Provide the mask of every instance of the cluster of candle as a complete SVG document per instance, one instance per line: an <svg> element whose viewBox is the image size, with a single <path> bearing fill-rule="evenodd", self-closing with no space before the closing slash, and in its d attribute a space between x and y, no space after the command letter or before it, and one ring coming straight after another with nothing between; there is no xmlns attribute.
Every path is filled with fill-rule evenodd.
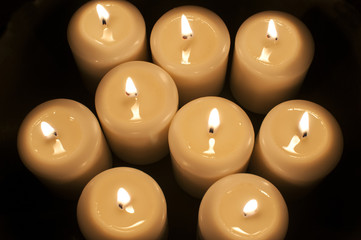
<svg viewBox="0 0 361 240"><path fill-rule="evenodd" d="M18 146L20 156L25 165L44 183L66 195L70 192L81 194L78 203L78 222L83 235L88 239L163 239L167 232L167 219L166 200L158 184L148 175L133 168L111 168L111 158L106 139L113 153L123 160L133 164L151 164L170 154L175 177L181 188L191 195L202 200L199 212L199 238L204 239L284 239L288 225L288 213L286 204L281 194L310 187L322 179L337 165L343 151L343 137L338 123L326 109L312 102L301 100L284 101L294 96L302 82L312 61L314 48L311 34L302 22L286 13L268 11L253 15L241 25L236 37L230 80L233 95L240 105L253 112L267 114L256 137L251 121L244 110L235 103L217 96L223 88L230 47L230 38L226 25L216 14L204 8L193 6L178 7L164 14L154 26L150 38L150 47L154 64L139 60L147 60L145 24L141 13L131 4L125 1L90 1L76 12L69 23L68 40L76 62L90 89L96 89L95 105L100 124L92 112L80 103L65 99L57 99L41 104L28 114L19 131ZM248 169L260 176L244 173Z"/></svg>

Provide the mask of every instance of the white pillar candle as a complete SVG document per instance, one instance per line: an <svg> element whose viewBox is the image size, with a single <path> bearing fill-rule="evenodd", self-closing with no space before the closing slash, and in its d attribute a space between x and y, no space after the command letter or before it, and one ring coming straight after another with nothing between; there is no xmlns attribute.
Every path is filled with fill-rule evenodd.
<svg viewBox="0 0 361 240"><path fill-rule="evenodd" d="M94 239L101 239L105 240L120 239L132 240L145 239L153 240L158 239L162 239L165 237L167 228L167 209L165 197L160 187L154 179L142 171L133 168L119 167L110 169L99 174L92 179L85 187L79 199L77 209L77 218L80 229L85 238L89 240Z"/></svg>
<svg viewBox="0 0 361 240"><path fill-rule="evenodd" d="M226 99L218 97L204 97L192 101L183 106L176 114L171 124L169 131L169 144L175 177L179 185L187 192L194 197L201 198L209 187L217 180L227 175L246 170L250 156L252 152L254 143L254 132L252 124L246 113L236 104Z"/></svg>
<svg viewBox="0 0 361 240"><path fill-rule="evenodd" d="M266 116L262 123L259 133L256 140L255 148L250 165L251 171L263 176L268 179L273 183L282 191L286 193L291 192L299 192L300 189L306 189L313 185L319 181L334 169L341 157L343 149L343 138L341 130L336 120L327 110L315 103L303 100L290 100L282 103L273 108Z"/></svg>
<svg viewBox="0 0 361 240"><path fill-rule="evenodd" d="M288 212L286 204L281 194L273 184L257 175L240 173L227 176L218 181L211 186L204 196L200 205L198 220L198 228L200 239L205 240L216 240L220 239L241 240L245 240L249 239L256 240L281 240L285 237L288 227Z"/></svg>
<svg viewBox="0 0 361 240"><path fill-rule="evenodd" d="M210 95L218 95L223 88L227 64L230 45L230 39L228 30L222 19L214 13L207 9L195 6L182 6L169 11L160 18L155 24L151 33L150 44L153 60L157 64L166 70L173 78L177 85L180 99L180 104L182 105L191 100L200 97Z"/></svg>
<svg viewBox="0 0 361 240"><path fill-rule="evenodd" d="M105 134L111 148L116 155L123 160L135 164L148 164L159 160L169 153L168 144L168 131L170 123L178 108L178 95L176 86L169 74L155 64L145 62L135 61L121 64L107 73L101 81L96 92L95 101L96 110Z"/></svg>
<svg viewBox="0 0 361 240"><path fill-rule="evenodd" d="M106 72L120 63L132 60L146 60L147 56L146 47L146 29L143 17L137 8L127 1L111 1L106 0L102 1L89 1L76 11L69 23L68 30L68 41L75 60L84 79L90 90L95 91L97 85Z"/></svg>
<svg viewBox="0 0 361 240"><path fill-rule="evenodd" d="M62 194L67 195L80 194L81 190L90 179L100 172L111 167L111 155L100 127L98 121L92 112L83 105L75 101L67 99L56 99L41 104L32 110L26 117L22 123L18 135L18 148L19 154L24 165L46 185Z"/></svg>
<svg viewBox="0 0 361 240"><path fill-rule="evenodd" d="M279 103L295 95L301 85L311 63L313 58L314 50L314 43L311 34L305 25L295 17L287 13L272 11L266 11L254 15L247 19L241 26L236 35L234 52L231 73L231 90L238 103L245 108L253 112L265 114L273 107Z"/></svg>

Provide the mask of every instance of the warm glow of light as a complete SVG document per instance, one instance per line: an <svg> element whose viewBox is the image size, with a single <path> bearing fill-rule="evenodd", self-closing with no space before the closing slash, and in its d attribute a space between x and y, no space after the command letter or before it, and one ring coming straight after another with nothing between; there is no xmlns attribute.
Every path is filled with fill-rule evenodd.
<svg viewBox="0 0 361 240"><path fill-rule="evenodd" d="M216 129L217 129L220 124L219 112L218 112L217 108L213 108L210 113L208 123L208 128L210 133L214 133Z"/></svg>
<svg viewBox="0 0 361 240"><path fill-rule="evenodd" d="M40 126L43 134L46 138L52 138L57 136L57 134L55 130L49 123L42 121Z"/></svg>
<svg viewBox="0 0 361 240"><path fill-rule="evenodd" d="M277 40L278 38L278 34L276 29L275 24L272 18L269 22L268 27L267 33L267 37L270 38Z"/></svg>
<svg viewBox="0 0 361 240"><path fill-rule="evenodd" d="M263 48L260 56L256 58L259 60L267 63L271 62L269 60L269 58L272 52L271 51L269 48Z"/></svg>
<svg viewBox="0 0 361 240"><path fill-rule="evenodd" d="M243 212L244 216L249 217L249 216L253 216L255 214L258 207L258 203L257 200L253 199L252 199L248 201L245 205L243 209Z"/></svg>
<svg viewBox="0 0 361 240"><path fill-rule="evenodd" d="M125 205L126 205L130 202L131 198L128 192L123 188L119 188L117 194L117 201L120 208L123 209Z"/></svg>
<svg viewBox="0 0 361 240"><path fill-rule="evenodd" d="M181 63L186 65L190 64L189 59L191 50L190 49L190 48L186 50L182 50L182 59Z"/></svg>
<svg viewBox="0 0 361 240"><path fill-rule="evenodd" d="M187 39L192 37L193 36L193 32L190 26L189 22L187 18L184 14L182 14L181 19L181 31L183 39Z"/></svg>
<svg viewBox="0 0 361 240"><path fill-rule="evenodd" d="M98 16L102 24L102 25L106 25L108 20L109 20L109 14L107 10L100 4L97 4L96 7L96 11L97 9Z"/></svg>
<svg viewBox="0 0 361 240"><path fill-rule="evenodd" d="M299 144L300 140L300 138L296 135L294 135L289 143L287 147L283 146L283 150L284 149L289 152L296 153L295 151L295 147Z"/></svg>
<svg viewBox="0 0 361 240"><path fill-rule="evenodd" d="M133 115L131 119L132 120L139 120L141 119L139 106L139 102L137 100L131 108L132 114Z"/></svg>
<svg viewBox="0 0 361 240"><path fill-rule="evenodd" d="M210 138L209 141L209 149L203 152L206 154L215 154L214 148L215 144L215 140L214 138Z"/></svg>
<svg viewBox="0 0 361 240"><path fill-rule="evenodd" d="M66 151L63 146L60 140L58 139L56 139L54 144L53 146L53 150L54 150L53 154L56 155L66 152Z"/></svg>
<svg viewBox="0 0 361 240"><path fill-rule="evenodd" d="M127 96L134 97L136 97L138 94L137 89L131 77L128 77L126 81L125 91Z"/></svg>
<svg viewBox="0 0 361 240"><path fill-rule="evenodd" d="M302 115L302 117L299 123L299 129L302 137L307 137L309 130L309 115L307 111Z"/></svg>

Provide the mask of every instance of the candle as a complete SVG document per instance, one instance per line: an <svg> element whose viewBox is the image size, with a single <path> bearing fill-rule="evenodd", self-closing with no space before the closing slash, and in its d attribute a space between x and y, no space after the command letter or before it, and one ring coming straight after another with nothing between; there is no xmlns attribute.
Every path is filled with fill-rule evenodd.
<svg viewBox="0 0 361 240"><path fill-rule="evenodd" d="M206 193L203 198L200 205L198 219L198 232L201 240L233 239L246 240L246 239L261 240L279 240L284 239L288 228L288 212L286 204L281 194L273 184L266 180L258 176L251 174L239 173L224 177L212 185Z"/></svg>
<svg viewBox="0 0 361 240"><path fill-rule="evenodd" d="M135 164L148 164L159 160L169 153L168 144L168 131L170 123L178 108L178 95L176 86L169 74L156 65L148 62L135 61L121 64L107 73L101 81L96 92L95 103L97 113L107 139L111 148L116 155L123 160Z"/></svg>
<svg viewBox="0 0 361 240"><path fill-rule="evenodd" d="M22 161L27 168L46 185L55 191L66 196L80 194L81 190L90 179L100 172L111 167L111 155L98 122L93 113L83 105L75 101L67 99L55 99L41 104L32 110L26 117L22 123L18 135L18 150Z"/></svg>
<svg viewBox="0 0 361 240"><path fill-rule="evenodd" d="M137 8L127 1L112 1L105 0L101 1L90 1L77 10L70 20L68 28L68 41L75 60L82 75L89 89L94 92L99 82L106 72L120 63L132 60L144 60L147 58L146 45L146 29L143 17Z"/></svg>
<svg viewBox="0 0 361 240"><path fill-rule="evenodd" d="M303 100L291 100L280 104L275 107L268 113L263 121L258 135L256 141L255 148L250 165L252 171L268 179L278 187L282 191L286 193L300 193L302 189L306 190L315 184L332 171L340 159L343 149L343 138L341 130L336 120L327 110L315 103Z"/></svg>
<svg viewBox="0 0 361 240"><path fill-rule="evenodd" d="M195 6L182 6L169 11L160 18L153 27L150 38L150 44L153 60L157 64L166 70L173 78L177 85L181 105L193 99L204 96L213 95L218 95L221 91L223 87L225 77L230 45L230 39L228 29L222 20L214 13L209 10Z"/></svg>
<svg viewBox="0 0 361 240"><path fill-rule="evenodd" d="M299 20L293 16L286 13L273 11L266 11L254 15L247 19L241 26L236 35L234 52L231 73L231 90L233 95L240 105L253 112L265 114L273 107L279 103L294 96L301 85L311 63L313 58L314 50L314 45L312 37L306 26Z"/></svg>
<svg viewBox="0 0 361 240"><path fill-rule="evenodd" d="M79 199L77 209L77 214L78 224L83 235L87 240L96 239L105 239L109 240L114 239L147 239L152 240L165 238L167 227L167 209L165 197L160 187L154 179L142 171L133 168L121 167L106 170L94 177L85 187Z"/></svg>
<svg viewBox="0 0 361 240"><path fill-rule="evenodd" d="M250 156L252 152L254 143L254 132L252 124L246 113L236 104L226 99L218 97L203 97L192 101L183 106L176 114L171 124L169 131L169 145L175 178L180 186L187 192L194 197L201 198L205 192L214 182L223 177L230 174L246 170Z"/></svg>

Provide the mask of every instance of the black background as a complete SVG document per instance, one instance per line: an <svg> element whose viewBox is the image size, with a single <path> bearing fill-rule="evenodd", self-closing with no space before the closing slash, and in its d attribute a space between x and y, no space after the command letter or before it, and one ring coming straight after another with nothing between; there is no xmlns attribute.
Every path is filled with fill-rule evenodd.
<svg viewBox="0 0 361 240"><path fill-rule="evenodd" d="M344 152L339 164L329 176L307 196L294 201L287 200L290 215L289 230L286 239L361 239L361 204L360 200L361 168L360 160L361 116L361 2L357 0L293 0L227 0L219 1L131 0L133 4L138 7L145 19L148 39L155 21L164 13L174 7L188 4L199 5L211 9L221 17L228 27L232 42L230 56L231 61L235 34L242 22L254 13L265 10L278 10L290 13L301 19L309 28L315 40L315 57L304 83L296 98L314 101L329 110L339 122L344 135ZM66 40L67 25L72 15L85 1L81 0L47 0L27 1L16 0L0 6L0 155L0 239L83 239L76 222L76 200L64 200L53 195L24 167L19 158L16 146L17 132L21 122L29 111L42 102L56 98L70 98L85 104L94 112L94 98L83 86ZM198 208L201 201L189 196L178 187L172 174L169 156L159 162L148 166L135 166L151 175L159 183L166 197L168 209L169 239L195 239L196 233ZM248 112L257 133L264 116ZM230 98L227 73L227 82L222 95ZM114 166L129 166L114 157Z"/></svg>

